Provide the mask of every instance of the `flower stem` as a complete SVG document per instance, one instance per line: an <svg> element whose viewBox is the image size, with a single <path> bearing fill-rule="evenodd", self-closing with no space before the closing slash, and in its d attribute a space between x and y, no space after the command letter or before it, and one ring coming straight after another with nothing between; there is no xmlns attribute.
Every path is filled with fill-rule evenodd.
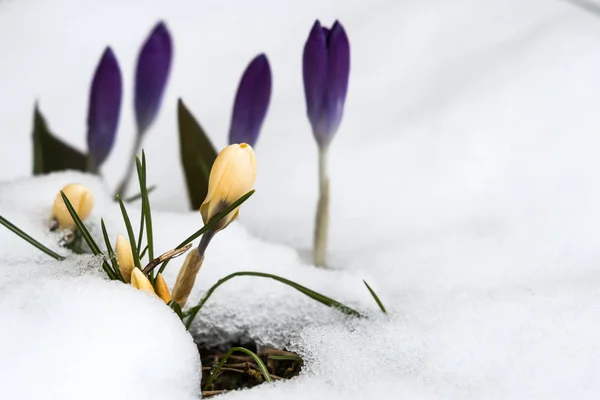
<svg viewBox="0 0 600 400"><path fill-rule="evenodd" d="M124 178L123 179L115 191L114 195L115 199L117 195L124 197L130 182L136 162L136 156L141 146L142 138L142 133L138 132L136 136L135 142L133 148L132 154L131 154Z"/></svg>
<svg viewBox="0 0 600 400"><path fill-rule="evenodd" d="M179 272L174 285L172 293L172 300L179 304L182 309L184 307L193 288L198 273L203 263L205 251L210 241L216 232L212 231L207 231L202 237L198 247L189 252Z"/></svg>
<svg viewBox="0 0 600 400"><path fill-rule="evenodd" d="M316 266L322 267L326 267L327 239L328 233L329 211L329 180L327 166L328 147L319 147L319 198L316 216L314 238L313 261Z"/></svg>

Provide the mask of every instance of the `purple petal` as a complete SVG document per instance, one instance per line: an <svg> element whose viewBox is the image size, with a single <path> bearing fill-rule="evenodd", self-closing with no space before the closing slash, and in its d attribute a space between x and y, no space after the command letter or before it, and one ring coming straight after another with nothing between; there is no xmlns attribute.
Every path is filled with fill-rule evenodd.
<svg viewBox="0 0 600 400"><path fill-rule="evenodd" d="M327 37L328 57L328 75L327 75L325 103L324 108L326 109L329 135L334 135L337 131L341 122L345 102L347 93L350 68L350 48L348 38L342 25L336 20Z"/></svg>
<svg viewBox="0 0 600 400"><path fill-rule="evenodd" d="M266 115L270 100L272 82L271 69L266 55L260 54L251 61L244 72L237 90L231 122L229 134L229 143L246 143L254 147L258 138L262 124Z"/></svg>
<svg viewBox="0 0 600 400"><path fill-rule="evenodd" d="M87 125L88 125L87 140L89 152L93 158L96 167L98 167L103 163L110 152L113 145L116 134L120 113L122 94L122 81L121 72L116 58L110 47L107 47L104 52L94 74L90 91Z"/></svg>
<svg viewBox="0 0 600 400"><path fill-rule="evenodd" d="M319 127L322 116L322 110L325 100L325 85L327 77L327 68L328 60L325 31L321 26L320 22L316 20L308 37L304 47L303 58L303 77L308 117L318 142L321 134L317 133L321 129Z"/></svg>
<svg viewBox="0 0 600 400"><path fill-rule="evenodd" d="M164 22L159 22L154 28L143 45L138 57L136 71L134 101L136 120L139 134L143 134L154 121L159 110L169 75L172 61L172 42L170 34Z"/></svg>

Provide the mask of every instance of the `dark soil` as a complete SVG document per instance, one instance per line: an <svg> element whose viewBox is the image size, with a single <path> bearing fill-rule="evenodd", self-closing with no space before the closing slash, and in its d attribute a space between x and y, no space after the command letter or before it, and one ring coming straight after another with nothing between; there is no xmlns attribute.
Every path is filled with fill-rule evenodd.
<svg viewBox="0 0 600 400"><path fill-rule="evenodd" d="M198 345L202 363L202 397L207 398L238 389L250 388L263 383L265 379L258 366L251 357L243 353L234 352L229 358L209 387L204 390L205 382L230 347L244 347L258 355L266 367L273 381L289 379L299 374L303 363L299 360L284 359L289 357L300 359L297 354L283 350L262 347L259 353L255 344L246 343L241 346L233 344L224 351L220 348L208 348L202 345Z"/></svg>

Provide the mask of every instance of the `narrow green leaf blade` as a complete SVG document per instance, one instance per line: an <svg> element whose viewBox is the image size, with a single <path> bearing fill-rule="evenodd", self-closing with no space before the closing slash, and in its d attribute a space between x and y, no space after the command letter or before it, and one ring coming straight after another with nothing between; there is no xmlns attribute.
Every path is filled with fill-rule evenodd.
<svg viewBox="0 0 600 400"><path fill-rule="evenodd" d="M110 261L116 278L124 283L124 279L121 273L120 269L116 260L116 255L112 247L107 231L103 218L101 218L101 226L105 243Z"/></svg>
<svg viewBox="0 0 600 400"><path fill-rule="evenodd" d="M144 150L142 150L142 170L143 176L141 189L142 197L142 209L144 213L144 217L146 222L146 235L148 247L148 251L149 259L154 260L153 234L153 229L151 209L147 187L147 170L146 159Z"/></svg>
<svg viewBox="0 0 600 400"><path fill-rule="evenodd" d="M365 280L363 280L363 282L376 302L380 309L383 313L387 313L386 309L375 292Z"/></svg>
<svg viewBox="0 0 600 400"><path fill-rule="evenodd" d="M363 315L357 311L335 300L314 291L301 285L282 277L275 275L266 273L250 271L242 271L233 273L221 279L209 289L207 291L203 296L197 305L189 309L187 313L188 319L185 325L188 330L197 314L216 289L221 285L231 279L238 276L249 276L267 278L272 279L287 285L299 291L312 299L330 307L338 309L342 313L355 317L363 317Z"/></svg>
<svg viewBox="0 0 600 400"><path fill-rule="evenodd" d="M26 233L6 219L0 215L0 224L4 225L8 229L24 240L43 252L55 259L61 261L65 259L65 257L61 255L54 252Z"/></svg>
<svg viewBox="0 0 600 400"><path fill-rule="evenodd" d="M135 236L133 230L130 219L120 196L117 194L117 199L120 207L125 224L129 239L135 265L137 268L141 269L140 262L138 255L138 253Z"/></svg>
<svg viewBox="0 0 600 400"><path fill-rule="evenodd" d="M86 155L55 137L50 131L45 119L39 110L37 103L34 110L33 127L33 171L34 175L40 175L58 171L69 170L86 171L88 160Z"/></svg>
<svg viewBox="0 0 600 400"><path fill-rule="evenodd" d="M75 223L79 231L86 242L92 251L94 255L100 255L104 256L99 247L82 221L73 207L68 198L62 190L60 193L63 200L68 211ZM107 274L109 279L116 280L117 278L104 258L102 265L102 267Z"/></svg>
<svg viewBox="0 0 600 400"><path fill-rule="evenodd" d="M180 152L181 160L185 175L190 203L192 209L199 209L207 194L210 171L216 157L217 153L203 129L180 98L178 101L178 119L180 143Z"/></svg>
<svg viewBox="0 0 600 400"><path fill-rule="evenodd" d="M251 190L228 207L222 211L218 213L205 225L199 230L190 236L176 247L176 249L180 249L202 235L204 233L207 231L230 212L239 206L243 203L255 193L255 190ZM158 273L162 273L170 260L166 260L160 268Z"/></svg>

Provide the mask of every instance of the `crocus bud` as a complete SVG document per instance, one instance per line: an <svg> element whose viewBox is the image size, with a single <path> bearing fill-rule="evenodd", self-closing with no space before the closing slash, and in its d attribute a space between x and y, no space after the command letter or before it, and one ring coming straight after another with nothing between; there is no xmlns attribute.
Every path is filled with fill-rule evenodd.
<svg viewBox="0 0 600 400"><path fill-rule="evenodd" d="M122 94L122 81L120 69L116 58L111 48L107 46L97 67L91 84L87 124L87 143L94 170L98 168L106 159L112 148L116 134L120 113Z"/></svg>
<svg viewBox="0 0 600 400"><path fill-rule="evenodd" d="M337 20L330 30L322 26L318 20L314 24L305 45L303 57L303 75L308 117L312 126L313 133L317 142L320 147L326 147L337 131L342 120L343 110L347 92L350 67L350 48L348 39L344 29Z"/></svg>
<svg viewBox="0 0 600 400"><path fill-rule="evenodd" d="M82 221L86 219L90 214L93 208L94 202L94 198L90 190L81 184L69 184L62 189L67 198ZM76 229L76 225L69 212L60 194L60 192L56 197L52 211L52 217L57 221L59 229L65 229L73 231Z"/></svg>
<svg viewBox="0 0 600 400"><path fill-rule="evenodd" d="M155 290L158 297L162 299L165 303L169 303L171 300L171 296L167 285L162 274L159 273L156 277L155 284Z"/></svg>
<svg viewBox="0 0 600 400"><path fill-rule="evenodd" d="M135 266L134 262L132 249L129 240L122 235L118 233L116 243L116 253L117 261L121 274L126 282L130 284L131 280L132 272Z"/></svg>
<svg viewBox="0 0 600 400"><path fill-rule="evenodd" d="M170 34L164 22L159 22L153 29L147 38L142 47L138 56L135 79L135 84L134 101L136 121L139 134L143 134L153 122L159 109L166 86L170 71L172 60L172 42Z"/></svg>
<svg viewBox="0 0 600 400"><path fill-rule="evenodd" d="M266 55L260 54L252 60L245 70L238 87L234 105L229 134L229 143L247 143L254 147L257 140L269 105L271 92L272 79L270 66Z"/></svg>
<svg viewBox="0 0 600 400"><path fill-rule="evenodd" d="M205 224L215 215L226 208L252 189L255 181L256 173L256 165L255 156L252 147L246 143L229 145L220 152L213 163L209 178L208 192L206 197L200 208L201 213ZM213 229L214 232L223 229L238 217L239 206L218 222Z"/></svg>
<svg viewBox="0 0 600 400"><path fill-rule="evenodd" d="M150 292L154 294L154 290L149 280L139 268L134 268L131 275L131 285L137 289Z"/></svg>
<svg viewBox="0 0 600 400"><path fill-rule="evenodd" d="M195 282L198 273L204 261L204 255L196 248L189 252L179 272L173 287L172 299L183 308L187 301Z"/></svg>

